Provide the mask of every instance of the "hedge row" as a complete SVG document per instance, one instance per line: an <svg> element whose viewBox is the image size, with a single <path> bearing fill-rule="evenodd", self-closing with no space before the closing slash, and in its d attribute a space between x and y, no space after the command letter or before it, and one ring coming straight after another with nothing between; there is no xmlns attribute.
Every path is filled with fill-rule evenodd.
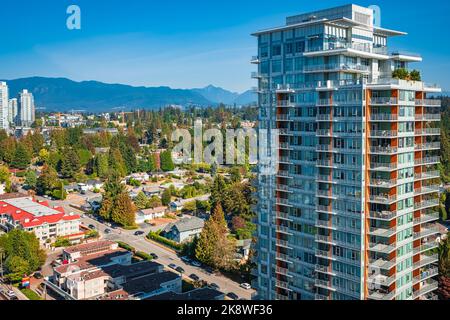
<svg viewBox="0 0 450 320"><path fill-rule="evenodd" d="M182 250L183 246L183 245L176 242L168 239L159 235L159 233L155 232L150 232L147 236L148 239L153 240L160 243L179 251Z"/></svg>
<svg viewBox="0 0 450 320"><path fill-rule="evenodd" d="M145 260L148 260L149 261L153 259L154 258L150 255L146 253L141 251L137 251L135 254L135 256L139 257Z"/></svg>
<svg viewBox="0 0 450 320"><path fill-rule="evenodd" d="M132 253L136 252L136 249L128 244L124 242L120 241L117 241L118 244L120 248L122 248L129 251L134 252Z"/></svg>

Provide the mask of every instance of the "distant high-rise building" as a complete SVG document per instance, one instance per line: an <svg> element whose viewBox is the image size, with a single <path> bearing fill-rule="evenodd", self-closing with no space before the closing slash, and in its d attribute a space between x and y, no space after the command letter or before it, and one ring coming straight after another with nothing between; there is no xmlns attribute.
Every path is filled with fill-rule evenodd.
<svg viewBox="0 0 450 320"><path fill-rule="evenodd" d="M253 77L258 79L259 130L271 142L272 132L278 132L266 155L278 155L279 167L268 174L263 162L259 166L258 189L258 210L257 285L259 297L263 299L296 300L423 300L435 298L438 255L432 251L438 246L439 230L435 224L439 218L438 209L439 203L440 101L429 97L441 91L437 86L423 83L418 72L407 73L410 63L423 61L418 54L388 51L388 38L406 33L374 26L373 9L353 5L339 7L289 17L285 26L261 31L254 34L258 40L258 55L251 60L259 66Z"/></svg>
<svg viewBox="0 0 450 320"><path fill-rule="evenodd" d="M18 102L17 98L14 98L9 100L8 119L9 123L11 124L16 123L18 115Z"/></svg>
<svg viewBox="0 0 450 320"><path fill-rule="evenodd" d="M28 92L28 90L23 90L19 95L19 123L21 126L28 127L32 125L34 123L35 119L35 112L34 97L33 97L32 93Z"/></svg>
<svg viewBox="0 0 450 320"><path fill-rule="evenodd" d="M8 91L8 87L6 82L0 82L0 129L3 129L8 130L9 128L8 113L9 103L8 96L9 98Z"/></svg>

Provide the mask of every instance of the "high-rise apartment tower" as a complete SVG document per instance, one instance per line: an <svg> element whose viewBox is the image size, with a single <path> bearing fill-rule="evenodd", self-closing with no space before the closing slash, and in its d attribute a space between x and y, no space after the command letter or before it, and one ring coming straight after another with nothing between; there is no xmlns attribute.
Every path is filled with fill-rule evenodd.
<svg viewBox="0 0 450 320"><path fill-rule="evenodd" d="M267 130L269 136L278 131L279 136L268 150L279 158L279 166L272 174L259 175L257 283L258 294L261 299L329 300L356 299L397 300L412 299L434 299L437 256L429 251L437 246L438 230L434 224L438 218L439 173L440 101L431 98L431 94L440 92L440 88L420 81L420 72L409 72L411 63L423 61L419 55L388 50L388 38L406 34L374 25L373 10L353 4L340 7L288 17L285 26L255 32L258 42L258 55L251 60L259 67L252 76L258 80L259 129Z"/></svg>

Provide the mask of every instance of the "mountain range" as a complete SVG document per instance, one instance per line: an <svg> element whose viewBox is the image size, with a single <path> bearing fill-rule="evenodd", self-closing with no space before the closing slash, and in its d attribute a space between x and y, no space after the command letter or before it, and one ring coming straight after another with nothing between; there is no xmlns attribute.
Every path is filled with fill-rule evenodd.
<svg viewBox="0 0 450 320"><path fill-rule="evenodd" d="M221 103L228 105L247 105L256 102L256 94L249 90L241 94L210 85L204 88L188 89L174 89L166 86L156 87L139 87L121 84L111 84L95 81L86 81L78 82L65 78L31 77L11 80L1 80L8 83L10 97L16 97L21 90L26 89L34 95L36 107L48 111L67 111L75 109L93 112L105 112L114 110L147 109L156 109L169 105L179 105L183 106L194 105L203 107L210 106L215 106Z"/></svg>

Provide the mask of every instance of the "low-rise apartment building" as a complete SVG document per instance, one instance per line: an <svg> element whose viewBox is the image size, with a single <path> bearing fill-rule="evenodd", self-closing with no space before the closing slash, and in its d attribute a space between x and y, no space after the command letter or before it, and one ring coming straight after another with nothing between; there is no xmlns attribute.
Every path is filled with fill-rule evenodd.
<svg viewBox="0 0 450 320"><path fill-rule="evenodd" d="M84 238L84 233L80 231L80 216L72 213L66 213L62 207L51 207L47 201L36 201L30 196L18 193L8 193L0 196L0 227L8 232L13 229L18 228L34 233L39 240L41 244L49 243L60 237L65 237L75 242Z"/></svg>

